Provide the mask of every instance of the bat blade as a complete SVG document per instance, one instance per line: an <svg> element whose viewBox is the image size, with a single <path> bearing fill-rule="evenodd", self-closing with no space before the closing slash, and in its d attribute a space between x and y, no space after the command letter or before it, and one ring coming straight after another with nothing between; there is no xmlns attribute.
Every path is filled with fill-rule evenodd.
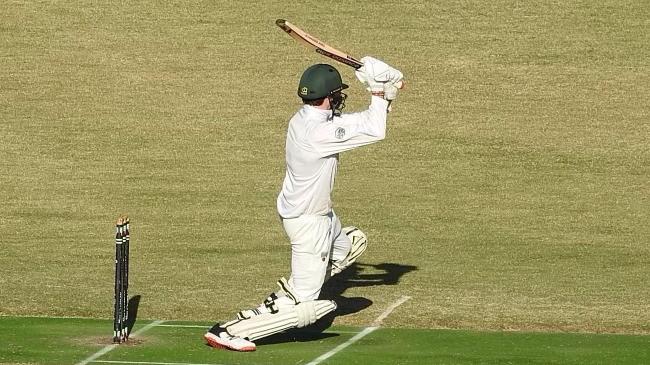
<svg viewBox="0 0 650 365"><path fill-rule="evenodd" d="M275 24L297 41L312 49L316 52L336 61L347 65L356 69L358 69L363 66L363 63L357 59L323 42L287 21L283 19L277 19Z"/></svg>

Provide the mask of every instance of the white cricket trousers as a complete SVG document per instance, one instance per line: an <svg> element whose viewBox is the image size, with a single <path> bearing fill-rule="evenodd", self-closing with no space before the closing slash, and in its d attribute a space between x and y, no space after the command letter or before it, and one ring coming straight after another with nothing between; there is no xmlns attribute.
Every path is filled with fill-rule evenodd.
<svg viewBox="0 0 650 365"><path fill-rule="evenodd" d="M323 284L329 277L329 260L337 262L344 259L351 249L351 243L348 237L342 231L341 222L333 211L326 215L303 215L296 218L282 219L283 226L291 244L291 274L289 282L301 301L317 300Z"/></svg>

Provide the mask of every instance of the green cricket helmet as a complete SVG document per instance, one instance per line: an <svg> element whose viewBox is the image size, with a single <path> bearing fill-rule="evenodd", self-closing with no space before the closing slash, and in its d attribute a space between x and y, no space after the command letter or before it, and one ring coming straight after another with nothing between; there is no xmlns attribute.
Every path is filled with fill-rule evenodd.
<svg viewBox="0 0 650 365"><path fill-rule="evenodd" d="M306 69L302 75L299 84L297 93L300 98L308 101L321 99L334 94L344 89L348 88L348 85L344 84L340 74L333 66L326 64L316 64Z"/></svg>

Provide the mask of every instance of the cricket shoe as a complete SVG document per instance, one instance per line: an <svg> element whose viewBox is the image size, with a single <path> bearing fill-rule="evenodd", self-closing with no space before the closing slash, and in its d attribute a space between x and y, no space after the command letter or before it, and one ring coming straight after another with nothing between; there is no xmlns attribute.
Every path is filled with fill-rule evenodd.
<svg viewBox="0 0 650 365"><path fill-rule="evenodd" d="M254 343L243 338L230 335L225 329L216 324L204 336L204 338L210 346L216 348L227 349L236 351L247 352L256 350L256 346Z"/></svg>

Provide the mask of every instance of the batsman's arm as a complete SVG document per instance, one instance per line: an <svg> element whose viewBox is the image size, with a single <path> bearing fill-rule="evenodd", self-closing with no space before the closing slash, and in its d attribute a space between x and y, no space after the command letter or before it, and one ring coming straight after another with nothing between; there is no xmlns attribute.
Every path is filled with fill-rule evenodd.
<svg viewBox="0 0 650 365"><path fill-rule="evenodd" d="M367 110L354 113L346 113L334 118L332 123L324 123L315 128L310 138L315 148L321 156L328 156L333 154L342 152L366 145L378 142L384 139L386 135L386 130L387 110L389 102L380 97L372 96L370 105Z"/></svg>

